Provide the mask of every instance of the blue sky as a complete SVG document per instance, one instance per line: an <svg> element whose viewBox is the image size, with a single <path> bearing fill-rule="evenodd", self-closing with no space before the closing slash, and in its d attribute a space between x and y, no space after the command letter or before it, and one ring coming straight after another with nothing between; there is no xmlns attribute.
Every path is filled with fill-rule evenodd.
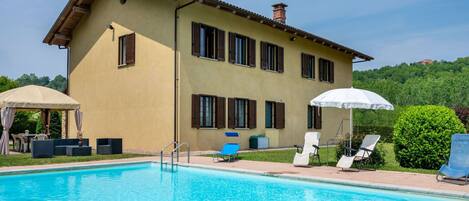
<svg viewBox="0 0 469 201"><path fill-rule="evenodd" d="M284 0L289 6L287 12L288 24L305 30L376 57L374 61L354 65L354 69L367 69L407 62L412 62L428 58L438 60L453 60L459 57L469 56L469 1L465 0L349 0ZM24 73L53 76L66 73L66 50L60 50L55 46L48 46L41 41L66 3L66 0L2 0L0 7L0 22L2 26L0 34L0 74L15 78ZM270 17L272 13L271 5L280 1L278 0L226 0L239 6Z"/></svg>

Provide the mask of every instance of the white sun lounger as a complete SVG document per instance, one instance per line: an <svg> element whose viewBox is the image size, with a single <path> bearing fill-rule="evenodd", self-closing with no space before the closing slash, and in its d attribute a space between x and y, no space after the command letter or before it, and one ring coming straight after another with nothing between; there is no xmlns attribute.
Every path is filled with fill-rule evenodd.
<svg viewBox="0 0 469 201"><path fill-rule="evenodd" d="M349 156L343 155L339 161L338 162L336 166L337 167L344 169L350 169L354 162L355 161L363 161L369 159L370 156L374 150L380 138L380 135L366 135L362 142L362 143L359 149L354 156Z"/></svg>
<svg viewBox="0 0 469 201"><path fill-rule="evenodd" d="M310 156L317 156L320 161L318 152L319 148L320 133L318 132L307 132L305 135L305 140L301 153L296 153L294 158L293 165L296 166L302 166L304 167L309 165ZM296 146L299 152L300 147Z"/></svg>

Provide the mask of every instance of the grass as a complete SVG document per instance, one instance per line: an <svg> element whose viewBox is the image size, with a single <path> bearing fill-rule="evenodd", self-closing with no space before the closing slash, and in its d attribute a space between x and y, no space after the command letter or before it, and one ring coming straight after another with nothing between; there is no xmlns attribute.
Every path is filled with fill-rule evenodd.
<svg viewBox="0 0 469 201"><path fill-rule="evenodd" d="M296 150L292 149L287 150L263 151L240 153L239 156L239 160L263 161L285 163L292 163ZM395 159L393 144L389 143L380 144L380 145L385 153L385 164L377 169L390 171L409 172L427 174L436 174L436 170L418 169L401 167ZM336 155L336 147L321 148L319 152L321 159L322 166L327 164L334 167L337 162ZM318 160L312 160L312 165L319 165Z"/></svg>
<svg viewBox="0 0 469 201"><path fill-rule="evenodd" d="M53 164L64 163L83 162L92 161L106 160L119 159L139 157L146 156L139 154L127 154L105 155L98 155L94 154L90 156L72 156L74 157L66 156L57 156L53 158L43 158L35 159L31 157L31 154L13 154L15 155L4 156L0 156L0 167L20 166L37 165Z"/></svg>

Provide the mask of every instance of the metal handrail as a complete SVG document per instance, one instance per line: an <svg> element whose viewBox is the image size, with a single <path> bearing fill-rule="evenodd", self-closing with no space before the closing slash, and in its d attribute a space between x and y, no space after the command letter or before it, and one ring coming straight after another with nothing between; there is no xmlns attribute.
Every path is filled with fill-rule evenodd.
<svg viewBox="0 0 469 201"><path fill-rule="evenodd" d="M187 143L179 143L175 141L168 144L165 146L163 148L160 153L160 164L162 169L163 167L163 161L164 151L168 149L170 146L174 146L174 147L171 151L170 155L171 159L171 169L173 169L174 165L174 153L176 152L177 163L178 161L179 163L179 155L181 147L186 146L188 150L187 163L190 163L190 145Z"/></svg>
<svg viewBox="0 0 469 201"><path fill-rule="evenodd" d="M184 146L184 145L187 146L188 151L186 152L188 152L187 159L187 163L190 163L190 145L187 143L178 143L176 147L172 150L172 153L176 152L177 162L179 162L179 158L180 148Z"/></svg>
<svg viewBox="0 0 469 201"><path fill-rule="evenodd" d="M175 141L172 142L164 146L162 150L161 148L160 157L160 162L161 166L163 165L163 161L164 151L168 149L169 147L173 145L173 146L177 146L177 142Z"/></svg>

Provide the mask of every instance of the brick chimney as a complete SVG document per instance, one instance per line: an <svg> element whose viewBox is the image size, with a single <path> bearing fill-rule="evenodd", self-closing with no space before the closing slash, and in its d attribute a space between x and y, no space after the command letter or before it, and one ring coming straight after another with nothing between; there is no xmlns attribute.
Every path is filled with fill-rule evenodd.
<svg viewBox="0 0 469 201"><path fill-rule="evenodd" d="M273 10L273 19L278 22L285 24L286 22L286 7L288 7L289 6L283 3L278 3L273 5L272 4Z"/></svg>

